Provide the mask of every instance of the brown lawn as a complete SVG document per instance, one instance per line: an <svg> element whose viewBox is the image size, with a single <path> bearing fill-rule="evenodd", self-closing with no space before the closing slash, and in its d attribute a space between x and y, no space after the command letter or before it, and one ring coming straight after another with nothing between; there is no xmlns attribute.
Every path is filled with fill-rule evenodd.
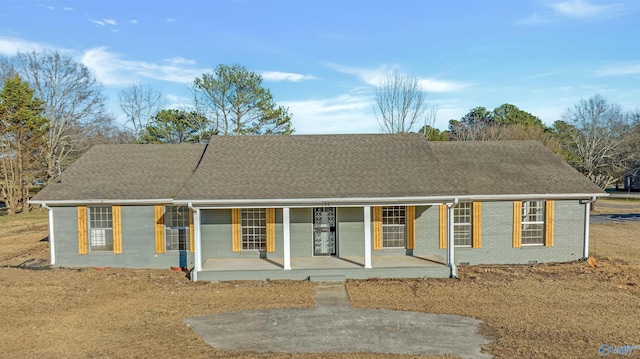
<svg viewBox="0 0 640 359"><path fill-rule="evenodd" d="M45 211L25 215L0 217L0 315L0 357L94 358L125 357L164 358L182 357L273 358L357 358L366 357L387 358L403 356L362 354L329 355L323 354L233 353L216 351L193 334L181 321L186 317L244 309L312 307L315 283L290 281L255 282L191 283L182 274L168 270L80 269L29 270L12 268L30 258L48 258L48 244L40 241L47 236ZM592 269L584 262L555 265L518 266L483 266L460 268L460 279L387 280L349 281L346 285L353 304L358 307L395 309L466 315L485 320L487 324L483 330L496 341L486 349L500 358L571 358L600 357L597 350L603 342L612 345L640 345L640 223L592 225L592 247L597 255L599 267ZM640 357L639 349L631 357Z"/></svg>

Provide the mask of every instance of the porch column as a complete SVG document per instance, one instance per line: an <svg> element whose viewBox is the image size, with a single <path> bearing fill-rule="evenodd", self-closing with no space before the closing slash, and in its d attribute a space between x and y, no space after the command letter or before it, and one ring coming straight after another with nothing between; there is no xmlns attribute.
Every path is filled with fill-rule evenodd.
<svg viewBox="0 0 640 359"><path fill-rule="evenodd" d="M201 233L201 228L200 209L192 208L193 212L194 230L194 269L191 274L192 279L194 282L197 281L197 276L198 272L202 271Z"/></svg>
<svg viewBox="0 0 640 359"><path fill-rule="evenodd" d="M448 214L447 219L448 223L447 240L448 238L447 249L447 263L451 269L451 277L457 278L457 268L455 264L454 253L454 208L457 203L448 203Z"/></svg>
<svg viewBox="0 0 640 359"><path fill-rule="evenodd" d="M589 242L590 238L589 235L590 217L590 213L591 205L595 199L590 200L592 201L585 201L585 210L584 233L584 244L583 259L588 259L589 257Z"/></svg>
<svg viewBox="0 0 640 359"><path fill-rule="evenodd" d="M372 268L371 261L372 252L371 239L371 206L365 206L364 209L364 264L364 268Z"/></svg>
<svg viewBox="0 0 640 359"><path fill-rule="evenodd" d="M291 270L290 257L290 208L286 207L283 210L283 243L284 265L284 270Z"/></svg>
<svg viewBox="0 0 640 359"><path fill-rule="evenodd" d="M55 254L55 250L54 227L54 222L53 209L50 207L45 204L47 203L43 203L41 206L48 211L49 229L49 235L48 239L50 250L50 265L53 266L55 265L55 261L56 259Z"/></svg>

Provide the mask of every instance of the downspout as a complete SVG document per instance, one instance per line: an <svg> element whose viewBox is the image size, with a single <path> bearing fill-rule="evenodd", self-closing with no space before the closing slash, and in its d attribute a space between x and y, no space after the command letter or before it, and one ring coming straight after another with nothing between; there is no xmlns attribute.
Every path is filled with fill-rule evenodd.
<svg viewBox="0 0 640 359"><path fill-rule="evenodd" d="M194 221L194 267L191 273L191 278L193 282L196 282L198 273L202 270L201 234L200 231L201 227L200 222L200 209L194 208L192 203L188 202L188 208L195 214L193 215Z"/></svg>
<svg viewBox="0 0 640 359"><path fill-rule="evenodd" d="M50 249L50 265L53 266L55 265L55 250L54 231L53 212L52 208L47 205L45 204L47 203L42 203L40 206L48 211L49 229L49 238L48 238Z"/></svg>
<svg viewBox="0 0 640 359"><path fill-rule="evenodd" d="M448 241L447 248L447 263L451 269L451 278L457 278L457 268L455 264L454 253L454 208L458 203L458 199L459 198L455 197L453 203L447 203L448 211L448 217L447 215L448 223L448 230L447 237Z"/></svg>
<svg viewBox="0 0 640 359"><path fill-rule="evenodd" d="M589 255L589 240L590 214L591 204L597 200L597 197L592 197L591 199L584 202L585 206L585 210L584 233L584 246L583 259L588 259Z"/></svg>

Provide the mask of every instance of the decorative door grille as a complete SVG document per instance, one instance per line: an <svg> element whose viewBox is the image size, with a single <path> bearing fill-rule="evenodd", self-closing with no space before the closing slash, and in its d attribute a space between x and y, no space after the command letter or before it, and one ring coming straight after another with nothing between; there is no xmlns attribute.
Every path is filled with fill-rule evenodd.
<svg viewBox="0 0 640 359"><path fill-rule="evenodd" d="M314 231L314 255L336 255L336 207L318 207L314 209L314 219L313 223Z"/></svg>

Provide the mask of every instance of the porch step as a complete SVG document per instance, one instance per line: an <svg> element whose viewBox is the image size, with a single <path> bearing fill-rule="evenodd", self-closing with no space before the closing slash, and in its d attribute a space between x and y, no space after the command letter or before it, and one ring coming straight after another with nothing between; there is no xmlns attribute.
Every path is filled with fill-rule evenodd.
<svg viewBox="0 0 640 359"><path fill-rule="evenodd" d="M309 276L309 281L314 282L345 282L346 280L346 274L321 274L317 275L313 275Z"/></svg>

